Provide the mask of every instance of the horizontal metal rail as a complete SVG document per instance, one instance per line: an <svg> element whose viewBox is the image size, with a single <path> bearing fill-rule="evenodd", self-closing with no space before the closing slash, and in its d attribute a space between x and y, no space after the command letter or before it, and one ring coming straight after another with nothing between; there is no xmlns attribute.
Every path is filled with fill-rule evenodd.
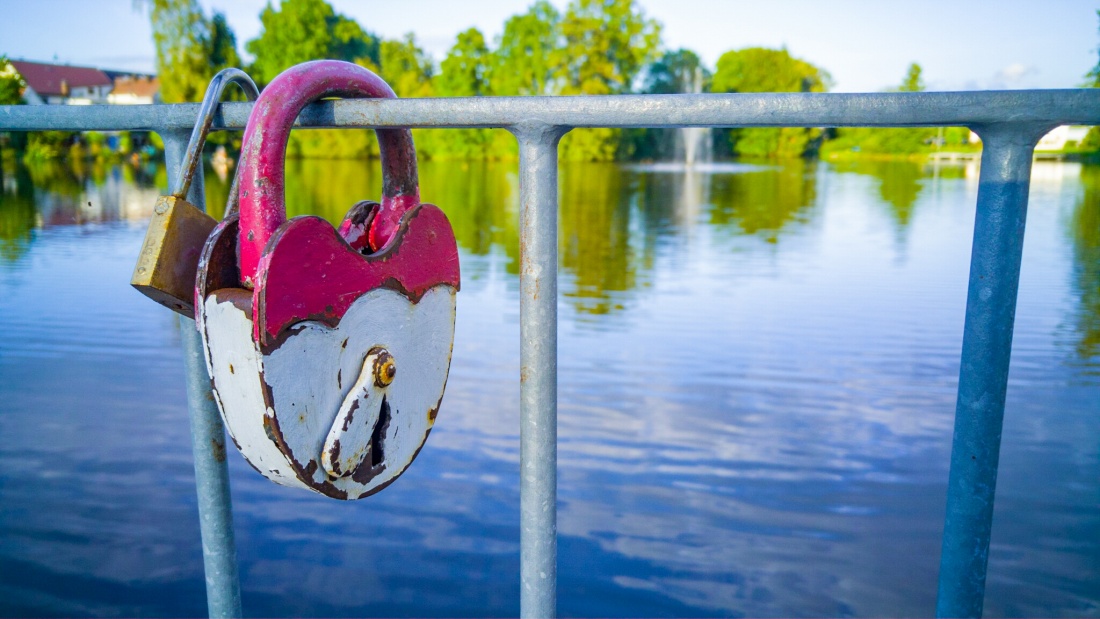
<svg viewBox="0 0 1100 619"><path fill-rule="evenodd" d="M505 128L514 133L520 145L521 307L521 613L525 617L553 617L556 613L557 311L557 144L564 132L577 127L843 127L968 126L984 139L977 205L936 612L941 617L978 617L982 613L994 497L1032 159L1035 143L1047 131L1060 124L1100 124L1100 89L1072 90L846 94L798 93L473 98L324 101L307 107L298 118L299 127ZM228 480L225 471L223 429L211 397L205 369L189 339L188 380L210 615L232 616L240 613ZM164 135L168 154L176 156L199 113L199 104L142 106L0 106L0 131L63 130L152 130ZM252 103L225 103L214 121L214 129L242 129L246 124ZM192 187L193 200L202 194L201 176Z"/></svg>
<svg viewBox="0 0 1100 619"><path fill-rule="evenodd" d="M910 93L787 93L549 97L497 97L326 101L309 106L299 117L299 127L324 127L504 128L527 124L567 127L641 127L736 126L740 127L785 126L822 127L867 126L970 126L1005 123L1070 124L1100 124L1100 89ZM151 130L192 129L200 104L140 106L0 106L0 127L4 130ZM245 126L252 103L224 103L213 127L217 129L240 129Z"/></svg>

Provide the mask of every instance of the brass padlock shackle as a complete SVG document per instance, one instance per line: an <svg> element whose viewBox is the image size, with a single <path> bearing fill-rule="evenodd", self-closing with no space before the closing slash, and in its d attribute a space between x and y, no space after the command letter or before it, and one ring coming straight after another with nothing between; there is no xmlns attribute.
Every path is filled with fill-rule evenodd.
<svg viewBox="0 0 1100 619"><path fill-rule="evenodd" d="M194 174L200 162L204 145L227 85L235 83L240 87L249 101L255 101L260 94L255 82L243 71L236 68L226 68L217 73L210 82L203 97L197 122L192 131L184 158L181 172L176 180L172 194L176 199L185 200L191 185ZM226 213L235 210L240 166L234 174L229 194L230 198Z"/></svg>
<svg viewBox="0 0 1100 619"><path fill-rule="evenodd" d="M352 63L334 60L315 60L291 67L272 80L254 105L244 133L239 169L241 173L240 202L241 211L238 250L241 281L247 288L253 285L265 246L278 228L287 220L285 198L285 155L291 129L295 120L306 105L327 97L396 99L393 89L372 72ZM378 251L393 238L404 214L420 203L416 155L411 133L408 128L380 128L375 131L379 142L383 185L381 202L368 231L370 250Z"/></svg>

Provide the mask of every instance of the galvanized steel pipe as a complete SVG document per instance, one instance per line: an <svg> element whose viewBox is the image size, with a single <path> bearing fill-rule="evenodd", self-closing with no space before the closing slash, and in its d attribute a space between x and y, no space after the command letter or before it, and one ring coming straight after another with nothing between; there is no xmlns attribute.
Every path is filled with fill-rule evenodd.
<svg viewBox="0 0 1100 619"><path fill-rule="evenodd" d="M1100 124L1100 89L1038 90L905 93L765 93L534 97L493 97L323 101L307 107L298 118L299 127L367 127L506 128L528 123L566 127L675 127L698 126L727 127L790 126L815 127L874 126L971 126L998 123ZM0 126L6 130L125 130L192 129L199 114L199 104L168 105L0 106ZM252 106L251 102L223 103L212 128L243 129Z"/></svg>
<svg viewBox="0 0 1100 619"><path fill-rule="evenodd" d="M520 190L521 384L520 507L521 515L521 616L525 618L546 618L556 616L557 540L556 536L557 390L557 145L565 129L549 125L531 124L518 127L514 130L520 149Z"/></svg>
<svg viewBox="0 0 1100 619"><path fill-rule="evenodd" d="M1048 125L1008 124L977 128L984 145L982 155L954 431L938 590L937 617L980 617L982 613L1010 357L1021 264L1033 150L1038 139L1052 127Z"/></svg>
<svg viewBox="0 0 1100 619"><path fill-rule="evenodd" d="M209 617L215 618L240 617L242 613L228 471L225 431L218 408L214 400L200 336L193 319L180 315L179 321L184 361L196 483L196 487ZM167 131L162 133L170 186L174 185L183 163L190 136L190 131ZM201 164L195 170L187 197L190 203L201 209L205 207L203 172Z"/></svg>

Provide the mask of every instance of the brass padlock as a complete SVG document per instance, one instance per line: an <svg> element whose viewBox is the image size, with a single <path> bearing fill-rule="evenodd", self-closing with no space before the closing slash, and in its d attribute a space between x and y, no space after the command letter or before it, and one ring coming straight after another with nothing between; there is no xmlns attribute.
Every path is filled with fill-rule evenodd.
<svg viewBox="0 0 1100 619"><path fill-rule="evenodd" d="M136 289L155 301L185 316L194 317L193 303L195 279L199 258L206 240L217 224L213 218L186 200L195 171L200 163L203 147L225 87L232 82L238 84L251 102L258 98L258 89L250 77L241 70L229 68L215 75L205 93L197 123L192 132L180 172L171 195L158 198L132 277L131 283ZM232 197L237 195L237 175L235 172L230 191L230 210L236 205Z"/></svg>

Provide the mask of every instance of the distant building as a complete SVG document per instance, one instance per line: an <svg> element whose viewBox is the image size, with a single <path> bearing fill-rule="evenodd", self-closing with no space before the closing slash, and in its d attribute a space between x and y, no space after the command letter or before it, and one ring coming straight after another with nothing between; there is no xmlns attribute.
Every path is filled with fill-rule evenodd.
<svg viewBox="0 0 1100 619"><path fill-rule="evenodd" d="M129 105L136 104L150 104L159 102L159 79L155 76L140 74L105 71L113 80L113 87L106 101L111 104Z"/></svg>
<svg viewBox="0 0 1100 619"><path fill-rule="evenodd" d="M1068 146L1078 146L1088 133L1089 127L1085 126L1076 126L1062 125L1049 132L1041 138L1036 147L1035 151L1062 151Z"/></svg>
<svg viewBox="0 0 1100 619"><path fill-rule="evenodd" d="M100 104L150 104L159 102L159 79L153 75L129 72L102 70L96 68L35 62L22 60L10 60L8 65L22 76L27 85L23 93L23 99L28 104L60 104L77 105Z"/></svg>
<svg viewBox="0 0 1100 619"><path fill-rule="evenodd" d="M21 74L27 84L23 97L27 104L59 104L82 105L108 103L107 98L115 83L104 71L94 68L42 63L19 60L9 60L10 64Z"/></svg>
<svg viewBox="0 0 1100 619"><path fill-rule="evenodd" d="M1079 126L1063 125L1055 128L1046 134L1040 139L1035 148L1035 152L1060 152L1067 148L1079 145L1088 133L1090 126ZM981 143L980 137L971 130L970 137L970 143Z"/></svg>

